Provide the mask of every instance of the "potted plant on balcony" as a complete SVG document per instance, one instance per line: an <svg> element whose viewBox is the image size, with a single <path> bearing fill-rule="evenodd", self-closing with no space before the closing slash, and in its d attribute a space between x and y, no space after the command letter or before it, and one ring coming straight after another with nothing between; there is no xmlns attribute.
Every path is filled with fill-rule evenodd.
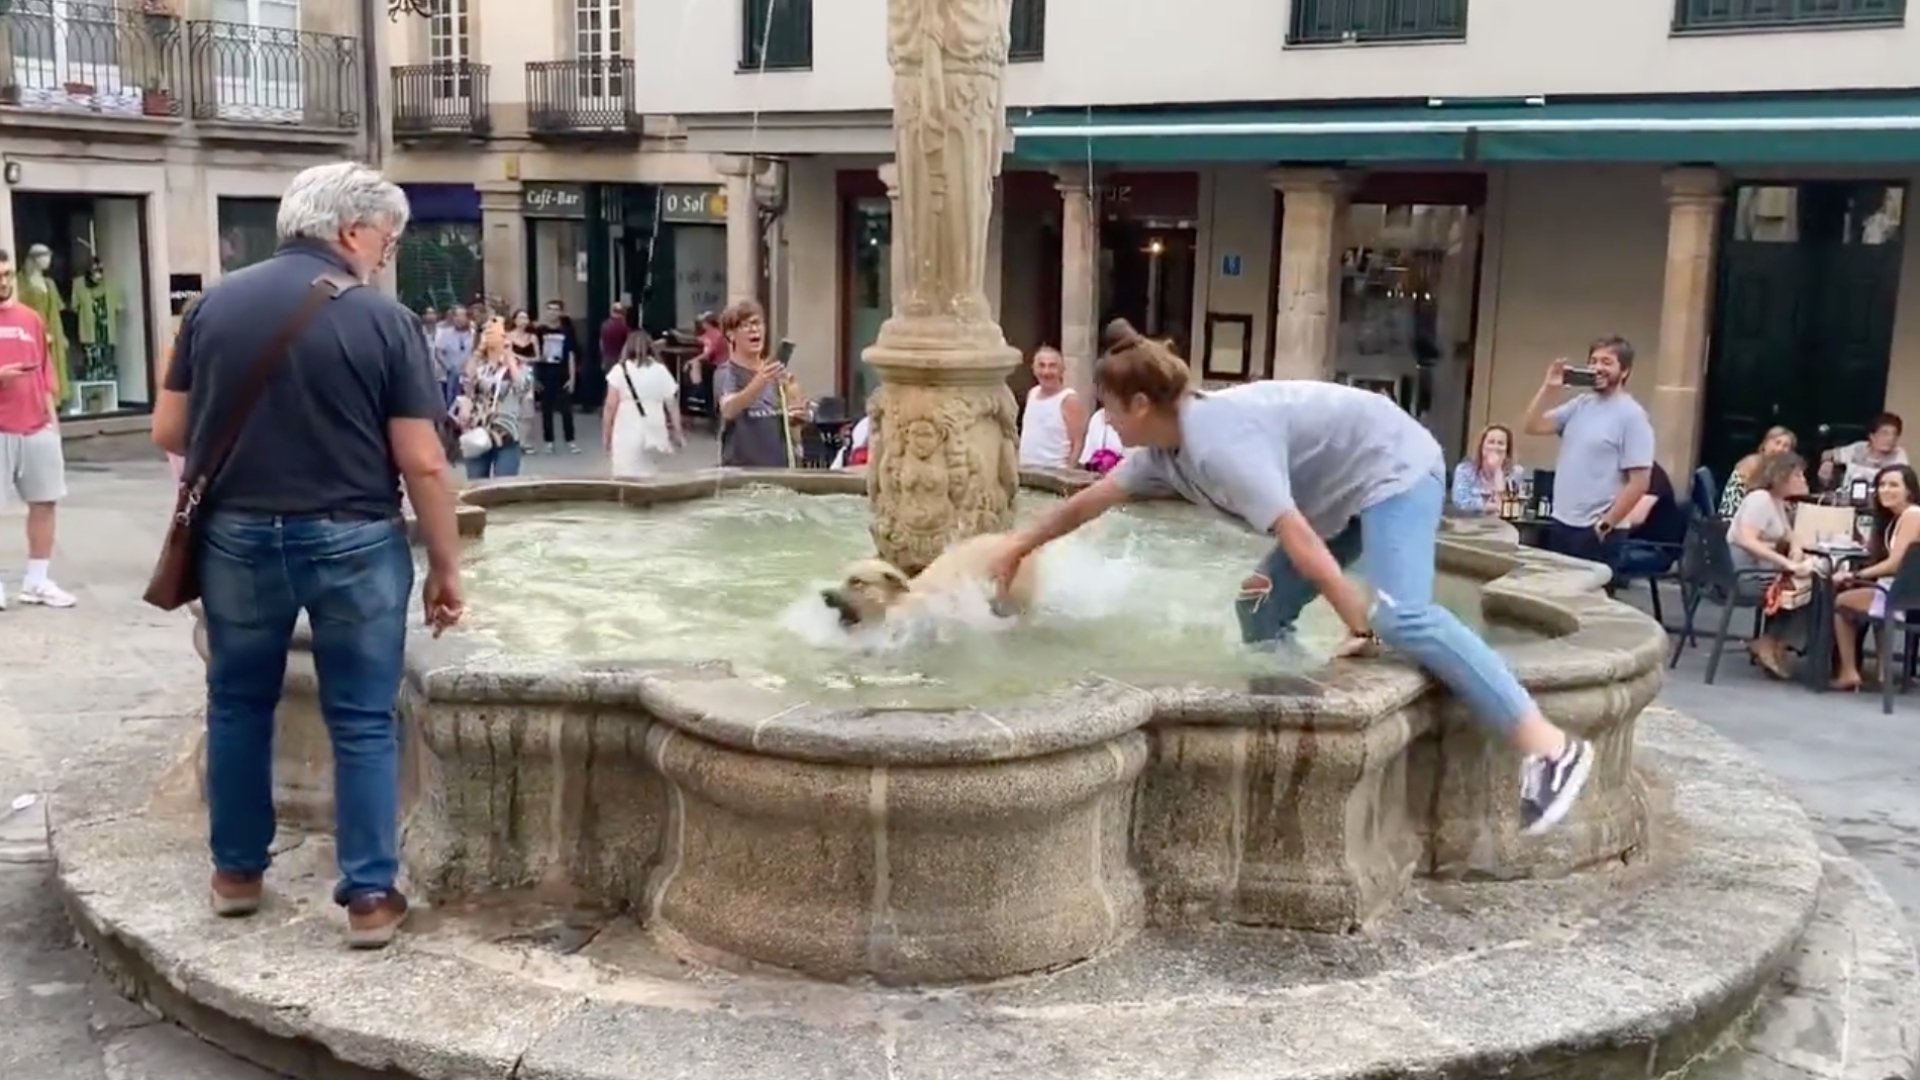
<svg viewBox="0 0 1920 1080"><path fill-rule="evenodd" d="M174 101L171 90L161 85L157 77L149 80L142 86L141 111L145 116L166 118L174 115Z"/></svg>
<svg viewBox="0 0 1920 1080"><path fill-rule="evenodd" d="M179 0L140 0L140 9L145 16L150 33L157 37L166 36L174 31L179 17Z"/></svg>

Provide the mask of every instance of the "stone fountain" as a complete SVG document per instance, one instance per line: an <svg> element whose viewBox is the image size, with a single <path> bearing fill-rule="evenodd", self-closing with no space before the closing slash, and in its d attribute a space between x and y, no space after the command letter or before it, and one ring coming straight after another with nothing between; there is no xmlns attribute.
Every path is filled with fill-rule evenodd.
<svg viewBox="0 0 1920 1080"><path fill-rule="evenodd" d="M207 914L197 731L136 722L70 769L51 801L59 878L79 933L132 997L234 1051L293 1077L603 1080L662 1074L691 1078L1190 1077L1910 1077L1920 1053L1912 946L1887 895L1849 859L1823 853L1805 813L1705 726L1654 706L1669 641L1657 625L1604 593L1605 570L1524 548L1496 521L1452 526L1439 542L1440 570L1470 582L1503 653L1552 719L1595 741L1599 759L1583 803L1550 837L1518 835L1512 756L1462 720L1459 702L1417 670L1385 660L1226 684L1073 676L1040 695L939 709L834 707L744 678L733 663L539 661L504 657L470 636L411 641L404 701L404 865L421 909L398 945L373 957L344 952L330 888L332 781L309 655L297 644L277 725L275 797L283 835L263 912L239 923ZM462 530L481 546L523 514L596 502L644 517L770 484L821 497L870 495L875 545L896 564L921 567L951 538L1010 524L1016 487L1064 495L1085 478L1015 470L1008 350L980 292L985 230L999 141L1007 0L889 0L906 269L872 361L883 374L869 478L846 473L720 471L640 482L516 482L463 493Z"/></svg>

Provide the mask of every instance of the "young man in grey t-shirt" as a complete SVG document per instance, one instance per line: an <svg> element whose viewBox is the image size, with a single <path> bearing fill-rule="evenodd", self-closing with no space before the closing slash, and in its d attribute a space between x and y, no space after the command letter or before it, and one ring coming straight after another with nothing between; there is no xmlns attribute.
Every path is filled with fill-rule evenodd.
<svg viewBox="0 0 1920 1080"><path fill-rule="evenodd" d="M1592 390L1548 410L1547 401L1565 384L1566 360L1554 360L1526 412L1524 430L1531 435L1555 435L1561 439L1552 492L1552 517L1542 546L1558 553L1611 565L1620 538L1615 531L1649 490L1654 454L1654 434L1645 410L1626 389L1634 361L1634 348L1623 337L1609 336L1597 340L1589 349L1589 367L1594 377Z"/></svg>

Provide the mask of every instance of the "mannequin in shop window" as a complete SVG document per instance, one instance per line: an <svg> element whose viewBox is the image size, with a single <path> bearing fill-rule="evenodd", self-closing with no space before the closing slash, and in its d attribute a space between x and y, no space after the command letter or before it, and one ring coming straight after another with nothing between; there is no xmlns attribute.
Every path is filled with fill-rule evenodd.
<svg viewBox="0 0 1920 1080"><path fill-rule="evenodd" d="M82 348L82 358L79 368L84 381L115 381L119 374L114 354L117 344L117 327L123 308L122 300L113 284L107 280L103 263L94 258L85 274L73 280L71 290L71 307L77 318L77 335Z"/></svg>
<svg viewBox="0 0 1920 1080"><path fill-rule="evenodd" d="M54 373L54 391L56 403L63 406L68 400L70 392L70 377L68 365L68 343L61 314L67 309L57 285L51 276L52 253L45 244L33 244L28 249L26 265L20 281L20 301L39 315L46 328L49 361Z"/></svg>

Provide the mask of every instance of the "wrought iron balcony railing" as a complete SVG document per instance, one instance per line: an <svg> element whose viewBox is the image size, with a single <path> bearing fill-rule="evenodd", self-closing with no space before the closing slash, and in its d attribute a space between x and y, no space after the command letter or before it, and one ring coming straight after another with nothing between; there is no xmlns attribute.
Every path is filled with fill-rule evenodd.
<svg viewBox="0 0 1920 1080"><path fill-rule="evenodd" d="M630 59L592 57L574 60L531 62L526 67L529 127L533 134L545 136L584 135L626 135L639 133L641 123L635 105L634 66Z"/></svg>
<svg viewBox="0 0 1920 1080"><path fill-rule="evenodd" d="M483 138L490 133L490 65L458 61L444 61L425 64L395 66L391 69L394 134L400 138L448 135Z"/></svg>
<svg viewBox="0 0 1920 1080"><path fill-rule="evenodd" d="M1288 40L1291 44L1317 44L1378 41L1453 40L1465 38L1468 0L1293 0Z"/></svg>
<svg viewBox="0 0 1920 1080"><path fill-rule="evenodd" d="M1676 31L1770 28L1833 25L1898 25L1904 22L1905 0L1677 0L1673 26Z"/></svg>
<svg viewBox="0 0 1920 1080"><path fill-rule="evenodd" d="M189 63L193 92L193 114L196 119L293 126L333 130L355 130L361 126L363 105L360 43L357 38L230 22L196 21L189 24Z"/></svg>
<svg viewBox="0 0 1920 1080"><path fill-rule="evenodd" d="M171 18L150 17L113 3L82 0L14 0L0 5L0 104L29 108L133 116L180 117L184 110L180 21Z"/></svg>

